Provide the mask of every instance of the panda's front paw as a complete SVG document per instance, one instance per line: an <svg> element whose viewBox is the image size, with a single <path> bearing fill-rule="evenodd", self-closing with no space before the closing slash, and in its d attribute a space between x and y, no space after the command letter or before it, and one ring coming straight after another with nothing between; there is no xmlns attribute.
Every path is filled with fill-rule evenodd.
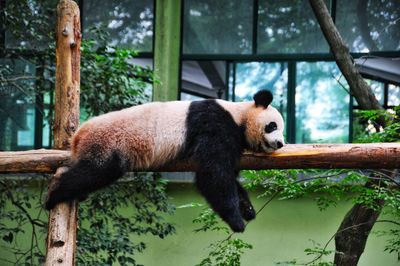
<svg viewBox="0 0 400 266"><path fill-rule="evenodd" d="M256 213L251 203L248 201L241 200L240 203L240 210L242 218L246 220L247 221L253 220L256 216Z"/></svg>
<svg viewBox="0 0 400 266"><path fill-rule="evenodd" d="M254 219L255 219L256 215L256 214L255 210L251 208L252 209L247 209L247 210L242 212L242 216L244 220L245 219L246 221L250 221Z"/></svg>

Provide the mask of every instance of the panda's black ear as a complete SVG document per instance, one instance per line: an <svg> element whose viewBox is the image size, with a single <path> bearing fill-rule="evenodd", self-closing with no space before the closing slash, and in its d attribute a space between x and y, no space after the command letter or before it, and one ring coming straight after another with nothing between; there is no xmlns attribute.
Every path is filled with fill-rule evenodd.
<svg viewBox="0 0 400 266"><path fill-rule="evenodd" d="M273 98L273 96L271 92L267 90L262 90L258 92L253 96L253 98L255 102L256 107L261 106L265 108L267 108L270 103L272 102Z"/></svg>

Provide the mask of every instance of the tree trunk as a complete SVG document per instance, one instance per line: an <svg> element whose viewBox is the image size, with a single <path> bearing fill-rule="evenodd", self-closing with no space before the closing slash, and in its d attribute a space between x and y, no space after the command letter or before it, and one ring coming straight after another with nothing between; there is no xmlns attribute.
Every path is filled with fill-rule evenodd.
<svg viewBox="0 0 400 266"><path fill-rule="evenodd" d="M357 265L358 262L365 248L366 242L370 232L377 219L384 204L384 200L377 200L375 204L378 210L377 211L369 208L361 204L355 204L349 212L345 216L339 228L335 238L336 249L334 261L334 265L340 266L341 265ZM353 226L359 224L363 224L355 227Z"/></svg>
<svg viewBox="0 0 400 266"><path fill-rule="evenodd" d="M348 83L350 87L350 92L355 98L359 104L360 108L368 110L375 109L379 110L383 109L374 95L371 89L364 80L356 68L347 46L342 39L333 21L323 0L309 0L311 6L325 37L328 42L337 64ZM338 266L346 266L357 265L360 257L364 250L367 239L370 232L384 205L384 201L378 200L374 203L378 207L373 210L361 204L355 204L347 214L341 224L335 237L336 249L334 264ZM386 125L383 116L378 121L379 125L383 127ZM365 224L358 227L351 227L359 224ZM350 227L355 229L345 229Z"/></svg>
<svg viewBox="0 0 400 266"><path fill-rule="evenodd" d="M78 127L79 119L79 108L80 66L80 48L81 38L80 15L78 6L73 0L61 0L57 7L56 48L56 88L54 134L54 149L68 149L70 145L70 138ZM77 212L77 201L67 203L62 203L57 205L50 211L47 243L46 266L55 265L65 265L71 266L75 264L76 242ZM57 183L57 178L66 168L59 168L50 183L49 190Z"/></svg>

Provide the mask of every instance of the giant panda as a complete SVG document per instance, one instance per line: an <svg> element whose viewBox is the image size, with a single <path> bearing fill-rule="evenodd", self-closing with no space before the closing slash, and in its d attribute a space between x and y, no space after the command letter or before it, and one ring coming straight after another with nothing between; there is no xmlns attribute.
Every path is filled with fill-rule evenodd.
<svg viewBox="0 0 400 266"><path fill-rule="evenodd" d="M231 102L220 100L153 102L109 113L95 117L84 123L73 137L71 146L72 154L72 166L65 172L61 174L58 183L49 193L46 203L46 208L51 209L58 203L75 199L84 199L87 194L110 184L122 176L125 172L158 168L174 160L191 159L196 165L195 185L212 208L230 227L235 232L242 232L245 227L243 219L248 221L255 218L255 212L246 192L236 178L239 172L238 165L242 152L246 149L256 152L271 152L282 147L284 143L283 131L284 123L281 115L271 104L273 97L270 91L263 90L256 93L252 102Z"/></svg>

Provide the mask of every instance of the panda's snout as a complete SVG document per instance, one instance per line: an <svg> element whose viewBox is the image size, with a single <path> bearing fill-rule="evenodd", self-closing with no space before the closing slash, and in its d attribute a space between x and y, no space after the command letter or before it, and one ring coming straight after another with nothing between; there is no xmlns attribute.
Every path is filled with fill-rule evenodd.
<svg viewBox="0 0 400 266"><path fill-rule="evenodd" d="M283 147L283 143L280 141L276 141L276 145L277 149L279 149Z"/></svg>
<svg viewBox="0 0 400 266"><path fill-rule="evenodd" d="M284 146L284 142L279 140L275 140L268 142L269 141L265 141L264 144L264 151L265 149L268 153L269 152L282 148Z"/></svg>
<svg viewBox="0 0 400 266"><path fill-rule="evenodd" d="M284 143L283 142L279 140L276 140L271 142L270 141L269 146L275 150L282 148L284 145Z"/></svg>

